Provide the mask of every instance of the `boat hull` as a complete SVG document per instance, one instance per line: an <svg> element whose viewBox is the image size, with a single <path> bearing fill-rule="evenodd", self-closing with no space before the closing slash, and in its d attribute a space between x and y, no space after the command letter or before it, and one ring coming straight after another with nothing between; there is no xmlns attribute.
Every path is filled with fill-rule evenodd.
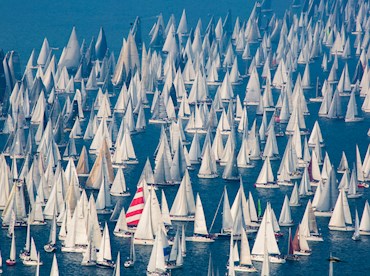
<svg viewBox="0 0 370 276"><path fill-rule="evenodd" d="M128 238L132 237L133 233L134 232L125 231L122 231L118 232L113 232L114 235L118 237L127 238Z"/></svg>
<svg viewBox="0 0 370 276"><path fill-rule="evenodd" d="M329 230L336 231L345 231L343 232L350 231L354 231L354 227L350 226L341 227L331 226L329 224Z"/></svg>
<svg viewBox="0 0 370 276"><path fill-rule="evenodd" d="M50 253L55 251L56 250L56 246L54 245L48 244L44 246L44 251Z"/></svg>
<svg viewBox="0 0 370 276"><path fill-rule="evenodd" d="M322 217L330 217L332 216L332 212L327 212L315 211L314 214L315 216Z"/></svg>
<svg viewBox="0 0 370 276"><path fill-rule="evenodd" d="M40 261L39 263L37 260L23 260L23 265L28 266L32 266L43 265L43 262Z"/></svg>
<svg viewBox="0 0 370 276"><path fill-rule="evenodd" d="M115 266L116 265L112 262L108 261L103 261L101 262L96 262L96 266L103 268L113 269Z"/></svg>
<svg viewBox="0 0 370 276"><path fill-rule="evenodd" d="M312 241L321 242L323 241L323 239L321 236L317 236L314 235L306 237L307 242L308 241Z"/></svg>
<svg viewBox="0 0 370 276"><path fill-rule="evenodd" d="M152 240L136 239L135 237L134 242L134 244L141 245L153 245L154 243L154 239Z"/></svg>
<svg viewBox="0 0 370 276"><path fill-rule="evenodd" d="M241 272L257 272L257 269L253 266L246 266L241 265L237 266L234 266L234 271Z"/></svg>
<svg viewBox="0 0 370 276"><path fill-rule="evenodd" d="M286 262L286 260L284 258L276 256L269 256L269 261L272 263L282 264ZM259 262L263 262L264 256L262 255L253 255L252 253L251 258L251 260Z"/></svg>
<svg viewBox="0 0 370 276"><path fill-rule="evenodd" d="M215 240L211 238L207 237L197 236L193 236L189 237L186 237L186 241L197 242L210 243L215 242Z"/></svg>
<svg viewBox="0 0 370 276"><path fill-rule="evenodd" d="M217 178L218 176L218 174L198 174L198 176L197 174L198 178L210 179Z"/></svg>
<svg viewBox="0 0 370 276"><path fill-rule="evenodd" d="M255 183L255 187L258 188L273 189L279 188L279 185L270 183L264 184L259 183Z"/></svg>
<svg viewBox="0 0 370 276"><path fill-rule="evenodd" d="M96 262L92 261L82 261L81 264L83 266L96 266Z"/></svg>
<svg viewBox="0 0 370 276"><path fill-rule="evenodd" d="M300 256L307 256L311 255L311 251L294 251L294 254Z"/></svg>
<svg viewBox="0 0 370 276"><path fill-rule="evenodd" d="M6 265L8 266L12 266L16 265L16 261L14 260L7 259L6 261Z"/></svg>
<svg viewBox="0 0 370 276"><path fill-rule="evenodd" d="M193 221L195 220L195 216L170 216L171 221Z"/></svg>

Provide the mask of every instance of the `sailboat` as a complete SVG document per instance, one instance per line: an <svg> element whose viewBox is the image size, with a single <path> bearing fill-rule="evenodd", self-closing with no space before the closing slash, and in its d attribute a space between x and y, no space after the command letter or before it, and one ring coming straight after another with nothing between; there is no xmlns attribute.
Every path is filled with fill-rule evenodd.
<svg viewBox="0 0 370 276"><path fill-rule="evenodd" d="M291 228L289 228L288 245L288 251L287 255L285 259L289 261L296 261L300 258L298 256L294 254L293 243L293 241L291 235Z"/></svg>
<svg viewBox="0 0 370 276"><path fill-rule="evenodd" d="M118 196L123 197L130 196L130 194L127 190L126 187L126 183L122 168L119 168L117 171L115 178L112 185L110 189L110 194L113 196Z"/></svg>
<svg viewBox="0 0 370 276"><path fill-rule="evenodd" d="M277 184L276 183L273 175L271 166L270 159L271 158L267 157L264 162L258 177L256 181L255 186L257 188L279 188L279 185Z"/></svg>
<svg viewBox="0 0 370 276"><path fill-rule="evenodd" d="M167 271L165 260L167 253L167 246L165 245L166 241L165 235L163 235L163 231L161 227L158 227L158 230L156 235L155 240L151 253L146 273L147 276L168 276L170 275Z"/></svg>
<svg viewBox="0 0 370 276"><path fill-rule="evenodd" d="M194 221L195 207L194 197L191 183L190 176L187 169L186 170L178 190L174 201L170 211L170 219L173 221Z"/></svg>
<svg viewBox="0 0 370 276"><path fill-rule="evenodd" d="M97 253L96 264L97 266L105 268L114 268L115 266L114 262L112 261L111 248L109 231L107 223L105 221L105 225L102 238L99 250Z"/></svg>
<svg viewBox="0 0 370 276"><path fill-rule="evenodd" d="M202 203L199 194L197 194L196 201L196 207L194 225L194 234L192 237L188 237L187 236L186 241L200 242L213 242L215 241L213 236L209 235L207 228L204 212Z"/></svg>
<svg viewBox="0 0 370 276"><path fill-rule="evenodd" d="M120 252L117 253L116 265L113 272L113 276L120 276Z"/></svg>
<svg viewBox="0 0 370 276"><path fill-rule="evenodd" d="M27 266L33 266L42 265L43 263L39 261L39 257L37 252L35 243L33 238L31 238L31 249L29 258L23 260L23 264Z"/></svg>
<svg viewBox="0 0 370 276"><path fill-rule="evenodd" d="M133 232L132 230L128 228L126 216L123 206L121 211L115 227L113 233L115 236L120 237L127 238L133 236Z"/></svg>
<svg viewBox="0 0 370 276"><path fill-rule="evenodd" d="M26 235L26 241L24 249L23 249L19 255L19 256L22 260L27 259L29 258L30 254L31 239L30 226L30 222L29 224L30 218L28 218L27 230ZM13 234L14 236L14 233Z"/></svg>
<svg viewBox="0 0 370 276"><path fill-rule="evenodd" d="M282 226L290 226L294 225L291 213L288 196L286 194L284 200L284 201L279 219L279 225Z"/></svg>
<svg viewBox="0 0 370 276"><path fill-rule="evenodd" d="M136 259L135 249L134 244L134 238L132 235L131 239L130 252L130 256L124 263L124 267L127 268L133 267L135 263Z"/></svg>
<svg viewBox="0 0 370 276"><path fill-rule="evenodd" d="M241 272L256 272L257 270L254 266L251 259L250 248L247 236L245 232L246 231L242 231L241 238L241 244L239 264L234 266L234 271Z"/></svg>
<svg viewBox="0 0 370 276"><path fill-rule="evenodd" d="M57 261L56 254L54 253L52 265L50 273L50 276L59 276L59 272L58 265Z"/></svg>
<svg viewBox="0 0 370 276"><path fill-rule="evenodd" d="M305 236L306 240L313 241L323 241L323 239L321 235L321 233L319 233L316 221L316 217L313 210L311 202L311 200L308 201L300 226L300 228L301 234Z"/></svg>
<svg viewBox="0 0 370 276"><path fill-rule="evenodd" d="M256 239L254 245L252 249L252 254L251 256L252 260L262 262L264 258L265 252L265 248L269 257L269 261L273 263L285 263L285 259L280 256L280 251L278 247L274 232L272 214L272 210L270 204L267 204L267 206L263 216L261 224L257 233Z"/></svg>
<svg viewBox="0 0 370 276"><path fill-rule="evenodd" d="M352 225L352 219L348 202L347 197L343 189L341 189L337 199L333 213L329 222L329 229L331 230L342 231L353 231L354 229Z"/></svg>
<svg viewBox="0 0 370 276"><path fill-rule="evenodd" d="M174 238L173 244L168 260L166 264L167 269L173 269L182 268L184 262L182 252L182 247L180 233L179 229L177 229L176 234Z"/></svg>
<svg viewBox="0 0 370 276"><path fill-rule="evenodd" d="M352 240L357 241L358 241L362 238L360 237L359 222L359 218L357 209L356 207L355 214L355 230L353 235L352 236Z"/></svg>
<svg viewBox="0 0 370 276"><path fill-rule="evenodd" d="M50 232L49 237L48 243L45 245L44 246L44 250L49 253L53 252L57 249L56 244L56 236L57 230L56 217L54 212L53 218L51 224Z"/></svg>
<svg viewBox="0 0 370 276"><path fill-rule="evenodd" d="M301 255L306 256L311 255L311 250L304 235L302 235L300 230L300 226L298 226L296 230L295 236L292 243L294 255Z"/></svg>
<svg viewBox="0 0 370 276"><path fill-rule="evenodd" d="M10 251L10 255L9 259L6 260L6 265L10 266L14 266L16 263L16 248L15 239L15 235L12 235L12 239Z"/></svg>
<svg viewBox="0 0 370 276"><path fill-rule="evenodd" d="M95 266L96 264L96 249L94 245L93 245L91 241L88 241L88 245L86 251L83 252L83 258L81 262L81 265L84 266Z"/></svg>
<svg viewBox="0 0 370 276"><path fill-rule="evenodd" d="M363 211L359 228L360 232L360 235L370 235L370 210L368 201L366 199L365 204Z"/></svg>

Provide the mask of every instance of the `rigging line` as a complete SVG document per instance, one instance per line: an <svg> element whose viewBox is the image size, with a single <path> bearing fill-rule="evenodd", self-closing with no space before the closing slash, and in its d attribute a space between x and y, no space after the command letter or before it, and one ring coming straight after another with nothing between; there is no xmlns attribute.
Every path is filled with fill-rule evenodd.
<svg viewBox="0 0 370 276"><path fill-rule="evenodd" d="M224 190L221 196L221 198L218 204L218 206L215 213L212 223L209 230L209 233L211 233L211 231L215 222L216 216L217 218L218 211L220 207L222 200L224 196L225 191Z"/></svg>

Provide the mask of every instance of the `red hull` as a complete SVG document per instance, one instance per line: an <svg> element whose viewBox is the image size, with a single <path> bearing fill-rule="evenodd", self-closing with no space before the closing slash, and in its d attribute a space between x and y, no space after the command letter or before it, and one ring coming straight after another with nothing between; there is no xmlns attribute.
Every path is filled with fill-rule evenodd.
<svg viewBox="0 0 370 276"><path fill-rule="evenodd" d="M6 265L10 266L14 266L16 263L16 261L14 260L8 260L10 259L6 260Z"/></svg>

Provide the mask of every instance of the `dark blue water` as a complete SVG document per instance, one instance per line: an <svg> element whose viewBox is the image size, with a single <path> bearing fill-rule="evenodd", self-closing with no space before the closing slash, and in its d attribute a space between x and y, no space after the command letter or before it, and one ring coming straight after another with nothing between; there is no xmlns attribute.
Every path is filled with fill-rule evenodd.
<svg viewBox="0 0 370 276"><path fill-rule="evenodd" d="M228 8L232 13L234 22L237 15L243 20L247 19L254 4L254 1L188 1L180 3L173 1L116 1L112 0L102 1L2 1L0 8L0 47L6 51L15 49L20 53L22 65L25 65L33 48L39 51L44 37L48 38L50 45L62 48L67 42L72 26L76 26L80 43L84 37L89 43L91 36L97 36L99 27L103 26L107 36L109 48L113 50L117 58L121 46L122 38L127 35L130 25L137 15L141 16L143 37L145 41L149 30L156 19L155 16L162 12L166 22L172 12L179 19L183 8L186 8L189 26L194 27L200 16L205 27L212 14L217 21L220 16L225 16ZM327 258L331 252L347 262L335 264L334 269L336 275L364 275L370 270L369 257L370 239L364 236L360 242L352 242L350 233L333 232L327 229L328 218L316 218L324 237L324 243L310 243L313 252L311 256L301 258L299 262L277 265L271 264L272 275L326 275L328 270ZM363 158L370 140L366 135L370 122L370 116L365 114L365 121L361 123L348 123L318 118L326 144L326 148L334 165L338 166L342 150L346 152L350 165L355 159L355 145L358 144ZM183 270L173 271L173 275L206 275L209 252L212 252L214 262L219 269L220 275L224 274L228 256L229 240L218 240L213 244L187 243L188 250ZM210 225L223 190L223 186L227 184L230 201L232 201L238 189L238 184L223 181L220 177L214 180L199 180L196 175L197 169L190 173L194 191L200 193L202 199L208 225ZM140 164L135 166L128 166L125 172L128 187L133 192L147 155L152 157L159 138L160 126L148 124L146 132L134 136L133 142ZM263 206L270 200L277 216L279 216L284 194L291 194L291 188L283 188L276 190L256 190L253 186L263 162L257 161L256 168L241 170L246 193L251 190L255 199L260 198ZM111 275L112 271L93 267L89 268L80 266L81 254L63 253L57 251L57 258L61 275ZM31 233L41 254L41 259L44 263L40 270L42 275L48 275L51 267L52 255L41 250L48 237L49 228L44 226L32 226ZM122 268L122 275L140 275L144 274L152 247L137 246L137 262L134 268L129 270ZM129 255L129 240L111 236L113 257L120 251L122 261ZM35 268L26 267L19 263L13 268L4 267L5 275L31 275L35 273ZM6 236L6 230L0 230L0 246L4 260L9 256L10 241ZM307 128L312 129L320 104L308 104L311 116L306 118ZM363 199L350 200L351 211L356 205L361 216L365 198L369 198L369 192L365 190ZM302 207L291 208L295 223L299 222L302 217L307 200L302 200ZM16 230L18 252L25 245L25 229ZM318 61L311 65L311 79L315 81L317 73L323 81L323 77ZM272 8L281 17L290 3L282 3L272 3ZM287 249L287 228L281 228L285 236L278 241L280 249L284 254ZM177 187L172 187L165 190L170 207L171 206ZM282 156L287 141L286 137L278 137L279 152ZM235 89L243 100L246 82ZM221 218L219 215L212 230L219 231L221 224ZM127 208L131 198L124 198L124 206ZM276 173L279 163L274 160L272 164ZM354 71L354 61L350 61L350 73ZM314 91L306 91L306 97L314 95ZM115 228L113 223L108 223L111 231ZM192 231L191 224L187 229L189 236ZM110 217L100 216L102 222ZM260 264L256 262L256 267L260 270ZM304 67L299 67L299 71L303 72ZM255 111L251 107L249 115ZM145 117L149 118L148 109ZM2 142L7 137L1 136ZM241 69L246 65L240 63ZM223 168L219 168L220 175ZM254 119L251 115L250 122Z"/></svg>

